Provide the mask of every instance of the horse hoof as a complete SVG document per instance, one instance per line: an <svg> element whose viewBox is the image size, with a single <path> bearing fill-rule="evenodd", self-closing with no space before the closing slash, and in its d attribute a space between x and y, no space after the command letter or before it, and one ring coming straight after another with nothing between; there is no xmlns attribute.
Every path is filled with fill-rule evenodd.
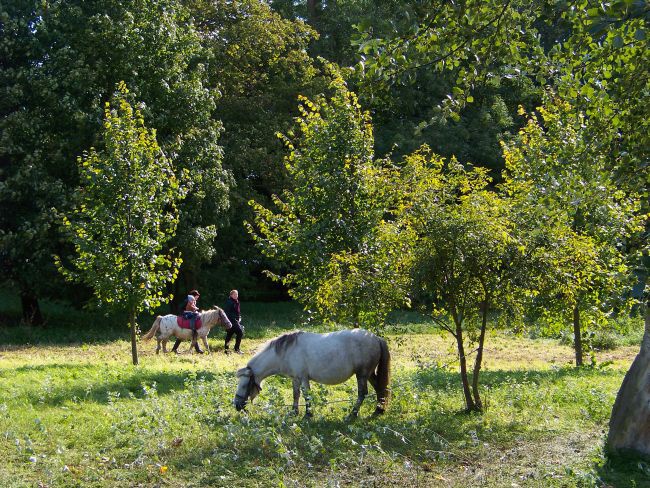
<svg viewBox="0 0 650 488"><path fill-rule="evenodd" d="M309 420L313 418L313 414L311 413L305 413L304 417L302 417L306 420Z"/></svg>
<svg viewBox="0 0 650 488"><path fill-rule="evenodd" d="M377 417L384 414L384 409L377 408L374 412L373 411L372 417Z"/></svg>

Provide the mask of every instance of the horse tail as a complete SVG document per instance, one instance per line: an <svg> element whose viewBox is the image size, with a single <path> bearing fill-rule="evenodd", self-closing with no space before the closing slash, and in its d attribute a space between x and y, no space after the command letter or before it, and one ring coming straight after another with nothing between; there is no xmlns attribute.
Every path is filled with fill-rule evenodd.
<svg viewBox="0 0 650 488"><path fill-rule="evenodd" d="M390 391L388 387L390 380L390 353L386 342L383 338L379 338L381 352L376 374L377 376L377 386L376 390L377 394L377 409L376 413L382 413L388 405L390 395Z"/></svg>
<svg viewBox="0 0 650 488"><path fill-rule="evenodd" d="M162 316L157 316L151 328L147 333L146 335L142 336L142 339L146 341L154 337L155 334L159 329L162 318Z"/></svg>

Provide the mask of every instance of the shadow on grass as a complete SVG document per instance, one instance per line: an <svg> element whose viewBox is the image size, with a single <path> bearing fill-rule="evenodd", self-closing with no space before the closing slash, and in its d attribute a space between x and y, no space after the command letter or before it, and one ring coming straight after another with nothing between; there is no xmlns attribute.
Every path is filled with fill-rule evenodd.
<svg viewBox="0 0 650 488"><path fill-rule="evenodd" d="M588 377L601 375L609 371L605 369L591 368L577 368L568 366L544 370L497 370L481 371L480 376L480 387L497 387L509 383L525 383L538 385L550 381L556 381L566 378ZM415 384L422 388L444 388L451 384L460 386L460 374L443 369L430 368L419 370L413 373L412 378Z"/></svg>
<svg viewBox="0 0 650 488"><path fill-rule="evenodd" d="M604 482L603 486L622 487L650 487L650 459L631 455L627 456L621 455L617 456L613 455L608 457L606 462L598 467L596 471L600 479Z"/></svg>
<svg viewBox="0 0 650 488"><path fill-rule="evenodd" d="M13 349L19 349L26 346L39 345L66 345L89 344L104 344L116 341L117 340L129 340L129 330L127 326L116 327L114 322L110 322L104 317L95 320L92 316L85 316L85 320L81 324L78 317L72 321L65 317L61 317L60 320L51 320L46 324L42 326L15 325L7 326L0 326L0 343Z"/></svg>
<svg viewBox="0 0 650 488"><path fill-rule="evenodd" d="M16 380L20 380L21 375L31 375L35 372L56 378L63 378L65 384L54 384L46 388L41 388L24 392L24 397L29 403L51 406L59 406L69 401L107 404L111 395L127 398L144 398L147 394L145 387L151 388L154 383L156 392L159 396L169 394L186 388L186 382L196 380L213 381L222 374L229 376L233 373L216 373L205 370L198 370L190 372L168 372L141 370L135 370L131 372L120 372L107 377L93 377L88 380L88 374L96 371L96 366L86 365L50 364L46 365L24 366L13 369L12 374Z"/></svg>

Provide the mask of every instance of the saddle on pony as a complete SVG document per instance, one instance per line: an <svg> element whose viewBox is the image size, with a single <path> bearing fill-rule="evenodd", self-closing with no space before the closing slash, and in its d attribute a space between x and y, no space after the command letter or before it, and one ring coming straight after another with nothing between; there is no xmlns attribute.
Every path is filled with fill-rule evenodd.
<svg viewBox="0 0 650 488"><path fill-rule="evenodd" d="M190 321L191 319L184 318L183 316L177 316L177 325L181 328L186 329L190 329ZM200 317L197 317L195 323L195 329L198 330L202 327L202 322Z"/></svg>

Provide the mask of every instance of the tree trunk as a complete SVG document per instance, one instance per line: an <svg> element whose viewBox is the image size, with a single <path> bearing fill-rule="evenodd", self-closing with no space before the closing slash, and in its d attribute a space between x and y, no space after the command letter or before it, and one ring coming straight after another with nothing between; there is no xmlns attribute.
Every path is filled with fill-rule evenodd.
<svg viewBox="0 0 650 488"><path fill-rule="evenodd" d="M488 302L487 299L483 301L482 308L482 321L476 358L473 371L472 386L473 395L474 395L475 406L477 410L482 411L483 407L478 387L479 382L479 378L482 360L484 342L487 322Z"/></svg>
<svg viewBox="0 0 650 488"><path fill-rule="evenodd" d="M580 320L580 313L577 303L573 310L573 318L574 340L575 358L576 362L576 366L579 367L583 365L583 352L581 335Z"/></svg>
<svg viewBox="0 0 650 488"><path fill-rule="evenodd" d="M321 0L307 0L307 5L308 17L309 21L313 22L320 17Z"/></svg>
<svg viewBox="0 0 650 488"><path fill-rule="evenodd" d="M650 457L650 308L646 303L645 310L645 331L640 351L624 379L614 404L610 420L607 444L608 451L612 453L625 453L629 452Z"/></svg>
<svg viewBox="0 0 650 488"><path fill-rule="evenodd" d="M31 325L42 325L44 321L36 295L30 290L21 290L20 294L22 311L22 317L24 322Z"/></svg>
<svg viewBox="0 0 650 488"><path fill-rule="evenodd" d="M137 337L137 333L136 312L135 307L130 307L129 312L129 319L131 334L131 341L132 359L133 365L138 365Z"/></svg>
<svg viewBox="0 0 650 488"><path fill-rule="evenodd" d="M467 367L464 348L462 330L462 325L458 323L456 325L456 335L457 345L460 361L460 366L461 378L467 411L473 411L477 409L472 398L467 372Z"/></svg>

